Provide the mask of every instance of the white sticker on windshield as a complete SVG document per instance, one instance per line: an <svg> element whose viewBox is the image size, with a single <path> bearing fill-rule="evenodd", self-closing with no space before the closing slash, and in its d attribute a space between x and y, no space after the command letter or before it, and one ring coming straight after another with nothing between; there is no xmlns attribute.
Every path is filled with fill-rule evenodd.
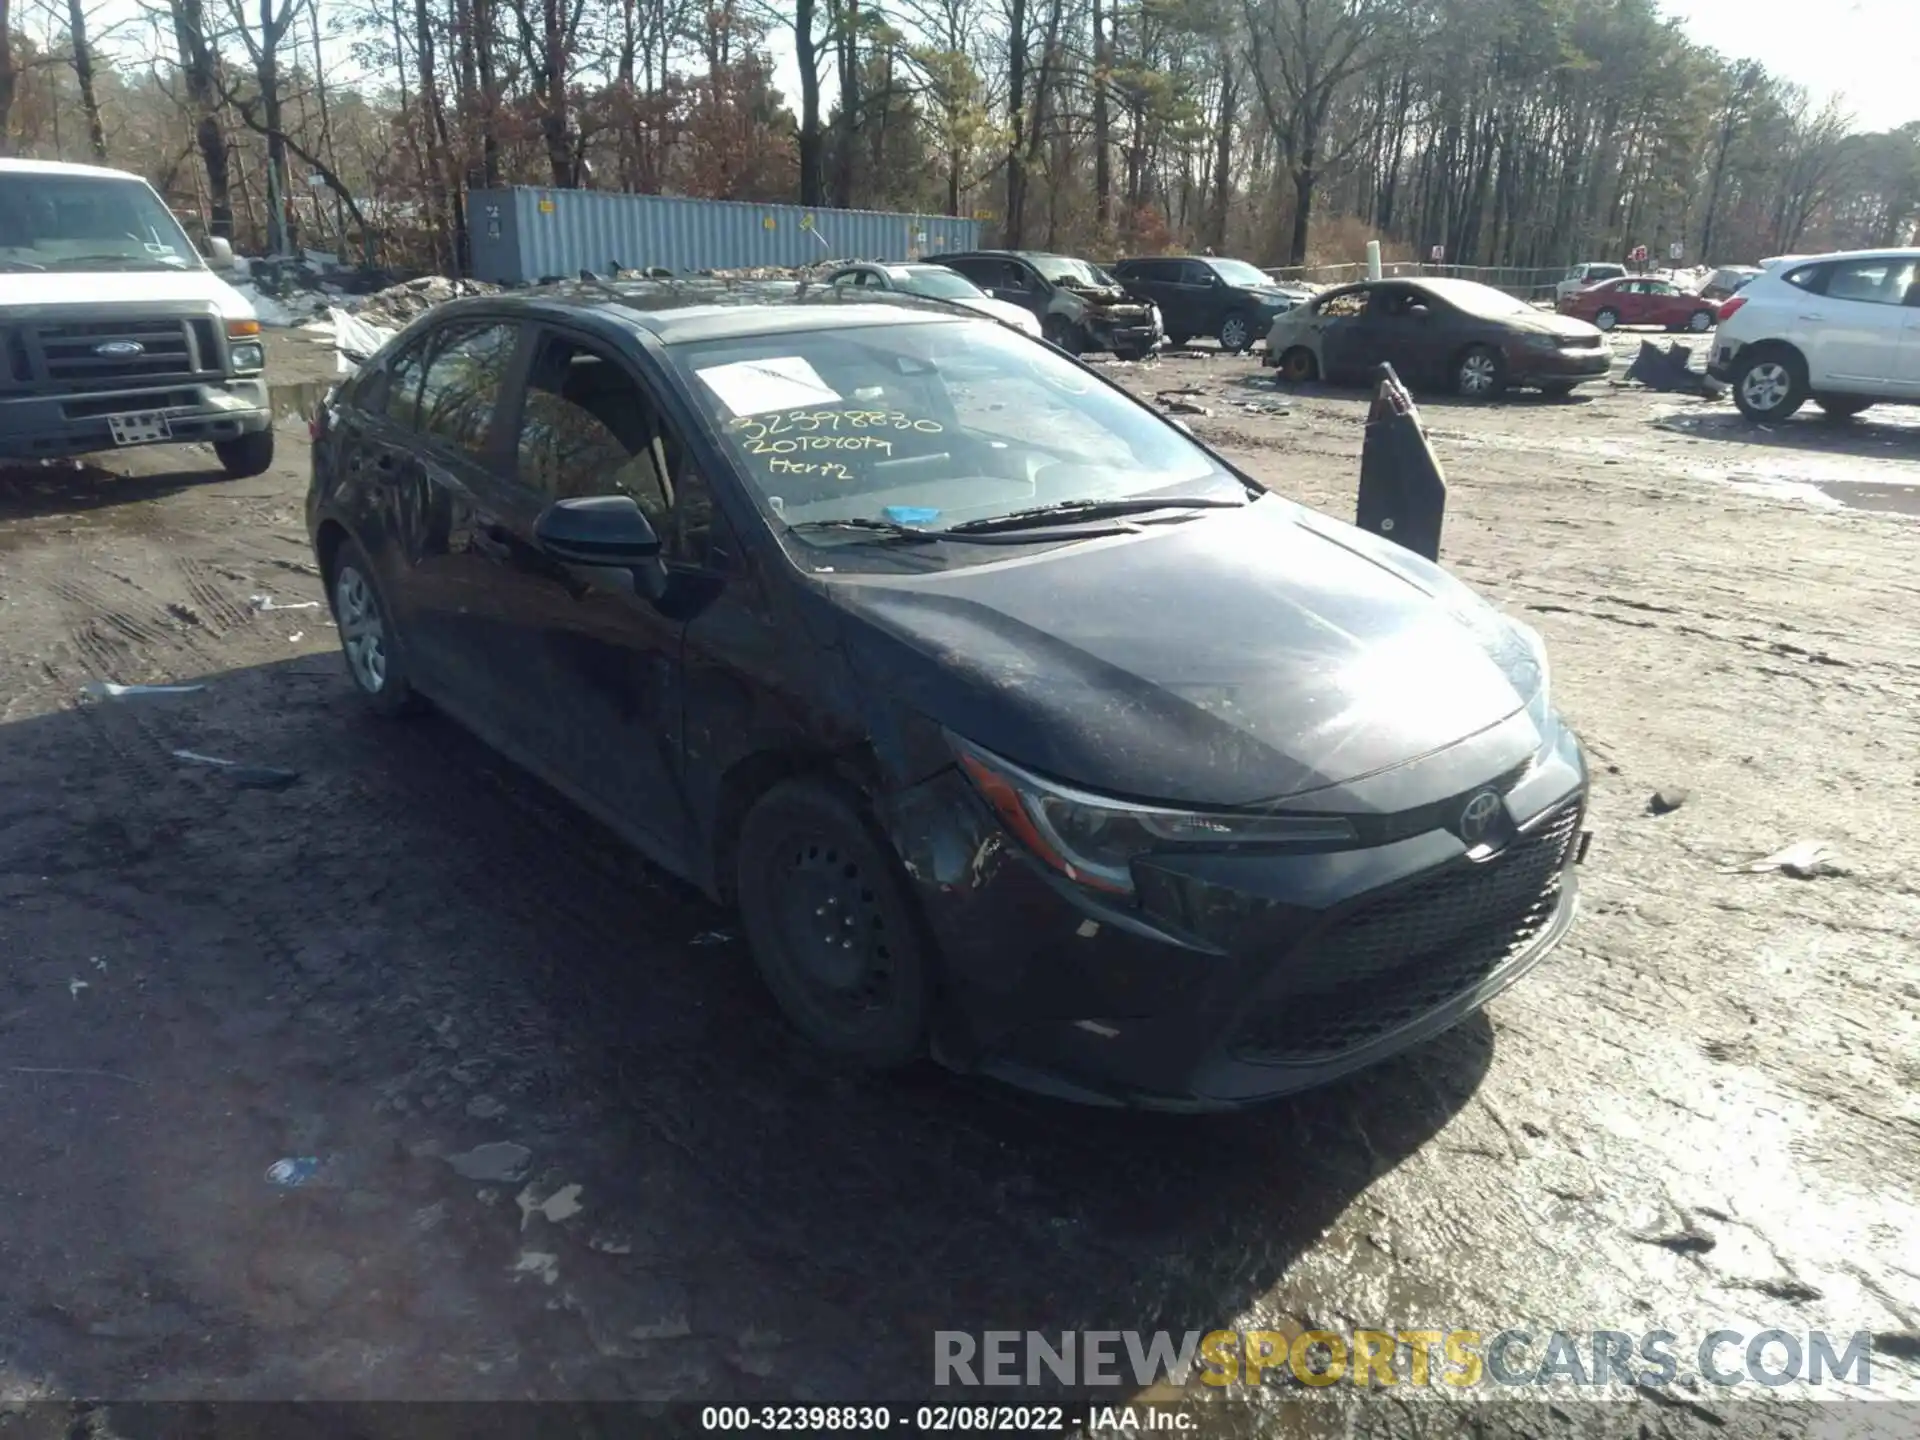
<svg viewBox="0 0 1920 1440"><path fill-rule="evenodd" d="M841 396L825 383L804 357L790 356L754 361L743 361L697 370L697 374L734 414L739 416L841 401Z"/></svg>

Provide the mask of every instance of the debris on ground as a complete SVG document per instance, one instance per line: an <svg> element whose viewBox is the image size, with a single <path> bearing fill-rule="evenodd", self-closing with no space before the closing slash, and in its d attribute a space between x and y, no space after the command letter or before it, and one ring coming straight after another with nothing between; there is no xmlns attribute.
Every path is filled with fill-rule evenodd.
<svg viewBox="0 0 1920 1440"><path fill-rule="evenodd" d="M265 1171L268 1183L285 1188L296 1188L302 1186L318 1172L321 1162L315 1157L288 1157L275 1162Z"/></svg>
<svg viewBox="0 0 1920 1440"><path fill-rule="evenodd" d="M81 687L82 696L97 700L181 695L201 692L207 688L204 684L136 684L128 685L105 681L89 681Z"/></svg>
<svg viewBox="0 0 1920 1440"><path fill-rule="evenodd" d="M1827 841L1803 840L1754 862L1735 869L1751 873L1779 872L1795 878L1806 879L1849 874L1849 870L1837 857Z"/></svg>
<svg viewBox="0 0 1920 1440"><path fill-rule="evenodd" d="M489 282L467 279L455 280L438 275L422 277L390 286L349 303L345 310L365 324L398 330L428 310L455 298L500 294L504 287Z"/></svg>
<svg viewBox="0 0 1920 1440"><path fill-rule="evenodd" d="M172 752L175 758L187 763L201 765L219 769L238 786L246 788L277 790L285 788L299 779L299 772L275 767L256 765L206 755L186 749L177 749Z"/></svg>
<svg viewBox="0 0 1920 1440"><path fill-rule="evenodd" d="M264 612L319 609L321 603L317 601L293 602L279 602L267 595L258 594L249 596L249 603L257 611Z"/></svg>
<svg viewBox="0 0 1920 1440"><path fill-rule="evenodd" d="M531 1159L531 1150L515 1142L496 1141L484 1143L467 1152L447 1157L445 1162L463 1177L474 1181L508 1183L519 1180Z"/></svg>
<svg viewBox="0 0 1920 1440"><path fill-rule="evenodd" d="M1649 813L1655 815L1664 815L1680 808L1690 797L1690 791L1679 787L1665 787L1655 791L1650 798L1648 804Z"/></svg>
<svg viewBox="0 0 1920 1440"><path fill-rule="evenodd" d="M1676 342L1663 351L1653 341L1643 341L1636 357L1624 373L1622 381L1638 384L1657 392L1694 394L1706 398L1717 398L1725 392L1722 386L1703 373L1691 369L1692 354L1688 347Z"/></svg>
<svg viewBox="0 0 1920 1440"><path fill-rule="evenodd" d="M1195 388L1163 392L1155 395L1156 404L1169 413L1211 416L1213 412L1210 408L1183 397L1205 393Z"/></svg>
<svg viewBox="0 0 1920 1440"><path fill-rule="evenodd" d="M583 1207L579 1200L583 1187L579 1184L568 1184L539 1199L538 1187L530 1184L515 1198L522 1215L521 1230L525 1230L536 1214L551 1224L558 1224L580 1213Z"/></svg>

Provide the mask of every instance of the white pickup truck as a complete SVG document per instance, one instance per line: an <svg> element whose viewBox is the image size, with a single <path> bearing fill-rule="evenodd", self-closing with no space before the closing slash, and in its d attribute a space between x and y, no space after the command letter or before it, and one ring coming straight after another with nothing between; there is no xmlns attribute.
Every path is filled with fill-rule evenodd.
<svg viewBox="0 0 1920 1440"><path fill-rule="evenodd" d="M241 477L265 472L273 457L273 431L259 321L247 300L208 266L158 194L138 176L102 168L51 162L0 160L0 448L0 460L42 459L162 443L210 443L227 475ZM213 265L230 270L234 258L226 241L212 241Z"/></svg>

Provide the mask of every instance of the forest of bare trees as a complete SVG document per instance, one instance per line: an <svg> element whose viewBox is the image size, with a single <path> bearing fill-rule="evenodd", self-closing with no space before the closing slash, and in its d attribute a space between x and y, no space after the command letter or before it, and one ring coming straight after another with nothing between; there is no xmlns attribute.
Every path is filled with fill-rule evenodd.
<svg viewBox="0 0 1920 1440"><path fill-rule="evenodd" d="M184 214L248 247L322 246L395 266L457 268L472 188L515 183L977 215L1000 243L1091 252L1206 246L1274 265L1353 258L1366 237L1404 255L1443 245L1450 263L1546 266L1681 243L1688 258L1724 264L1792 250L1907 242L1920 218L1920 122L1869 134L1761 67L1700 48L1648 0L788 0L327 0L53 0L0 0L0 131L11 154L102 161L148 175ZM775 88L775 50L797 60L797 94Z"/></svg>

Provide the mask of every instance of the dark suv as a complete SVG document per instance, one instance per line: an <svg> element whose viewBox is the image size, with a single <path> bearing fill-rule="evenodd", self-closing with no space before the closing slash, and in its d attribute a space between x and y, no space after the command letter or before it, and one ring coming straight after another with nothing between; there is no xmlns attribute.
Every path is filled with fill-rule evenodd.
<svg viewBox="0 0 1920 1440"><path fill-rule="evenodd" d="M1302 293L1281 285L1250 263L1235 259L1169 256L1126 259L1114 264L1113 273L1133 296L1160 307L1169 344L1181 345L1194 336L1216 337L1225 351L1242 353L1266 335L1274 317L1301 301Z"/></svg>
<svg viewBox="0 0 1920 1440"><path fill-rule="evenodd" d="M1150 353L1164 338L1159 315L1150 302L1139 301L1098 266L1077 258L1040 252L1014 251L979 251L935 256L933 260L967 277L996 299L1021 306L1040 318L1044 338L1071 354L1107 350L1122 359L1139 359Z"/></svg>

